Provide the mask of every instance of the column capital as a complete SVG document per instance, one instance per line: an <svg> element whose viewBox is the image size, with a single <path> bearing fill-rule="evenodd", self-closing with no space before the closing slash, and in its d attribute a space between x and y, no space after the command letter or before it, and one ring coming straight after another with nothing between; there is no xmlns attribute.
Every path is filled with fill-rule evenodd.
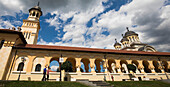
<svg viewBox="0 0 170 87"><path fill-rule="evenodd" d="M132 60L126 60L128 64L132 64Z"/></svg>
<svg viewBox="0 0 170 87"><path fill-rule="evenodd" d="M143 62L142 64L143 60L137 60L138 64L139 62L138 68L140 69L144 69Z"/></svg>
<svg viewBox="0 0 170 87"><path fill-rule="evenodd" d="M27 72L31 72L32 71L33 61L35 57L36 59L36 56L32 56L28 55L27 58L28 56L29 60L27 68Z"/></svg>
<svg viewBox="0 0 170 87"><path fill-rule="evenodd" d="M121 60L115 59L116 67L115 66L116 69L121 68L120 61Z"/></svg>
<svg viewBox="0 0 170 87"><path fill-rule="evenodd" d="M31 58L36 58L36 56L29 55L26 57Z"/></svg>

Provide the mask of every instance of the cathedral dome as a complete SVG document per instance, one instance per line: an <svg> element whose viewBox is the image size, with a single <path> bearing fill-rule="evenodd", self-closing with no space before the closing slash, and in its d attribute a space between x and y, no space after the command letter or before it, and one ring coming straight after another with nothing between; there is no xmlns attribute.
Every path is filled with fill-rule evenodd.
<svg viewBox="0 0 170 87"><path fill-rule="evenodd" d="M123 37L120 42L121 42L121 43L125 41L129 41L122 33L122 37Z"/></svg>
<svg viewBox="0 0 170 87"><path fill-rule="evenodd" d="M129 41L127 38L123 37L121 41L121 43L125 41Z"/></svg>
<svg viewBox="0 0 170 87"><path fill-rule="evenodd" d="M127 32L125 33L125 37L132 36L133 35L137 35L138 37L138 34L133 31L129 31L128 26L127 28Z"/></svg>
<svg viewBox="0 0 170 87"><path fill-rule="evenodd" d="M117 43L114 44L114 46L121 46L121 44L117 42Z"/></svg>

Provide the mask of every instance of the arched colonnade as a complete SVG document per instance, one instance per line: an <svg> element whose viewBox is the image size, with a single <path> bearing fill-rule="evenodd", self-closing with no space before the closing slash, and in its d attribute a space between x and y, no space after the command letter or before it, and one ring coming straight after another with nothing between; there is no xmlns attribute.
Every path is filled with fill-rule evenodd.
<svg viewBox="0 0 170 87"><path fill-rule="evenodd" d="M68 61L71 62L72 66L73 72L81 73L101 73L105 72L116 73L129 73L129 71L127 67L127 64L132 64L136 67L136 71L133 73L159 73L170 72L170 61L162 60L164 61L152 60L144 60L126 59L122 58L124 59L118 58L120 59L112 58L105 58L107 59L101 58L91 58L85 57L81 58L75 57L71 56L73 57L63 57L64 59L64 61ZM58 62L59 62L59 57L45 57L27 56L21 56L24 57L25 57L26 60L24 64L23 71L30 72L42 72L44 67L47 65L50 66L50 63L54 60ZM15 63L15 67L14 65L13 71L15 71L20 70L17 68L21 67L21 58L22 57L17 57Z"/></svg>

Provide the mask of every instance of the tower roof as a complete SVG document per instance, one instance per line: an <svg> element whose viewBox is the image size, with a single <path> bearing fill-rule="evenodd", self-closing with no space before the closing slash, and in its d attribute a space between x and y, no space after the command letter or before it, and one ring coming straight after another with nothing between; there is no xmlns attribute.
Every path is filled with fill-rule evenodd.
<svg viewBox="0 0 170 87"><path fill-rule="evenodd" d="M127 37L133 35L137 35L138 37L138 34L133 31L129 31L128 26L127 28L127 32L125 33L125 37Z"/></svg>
<svg viewBox="0 0 170 87"><path fill-rule="evenodd" d="M115 42L114 47L117 46L121 46L121 44L117 42L117 39L115 39Z"/></svg>
<svg viewBox="0 0 170 87"><path fill-rule="evenodd" d="M42 12L40 6L39 5L39 1L37 5L38 6L35 6L29 9L29 13L31 10L37 10L41 12L41 15L39 16L42 16Z"/></svg>

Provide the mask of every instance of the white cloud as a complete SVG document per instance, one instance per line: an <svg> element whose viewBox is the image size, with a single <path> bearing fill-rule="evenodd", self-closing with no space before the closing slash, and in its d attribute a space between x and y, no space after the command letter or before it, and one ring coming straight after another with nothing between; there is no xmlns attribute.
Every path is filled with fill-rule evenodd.
<svg viewBox="0 0 170 87"><path fill-rule="evenodd" d="M130 27L130 30L132 30L138 33L139 35L140 40L145 43L155 46L156 49L163 51L163 50L168 51L170 51L166 44L170 42L168 39L170 31L169 29L170 25L169 26L170 20L170 6L164 6L166 0L133 0L133 1L122 6L119 11L111 10L103 14L99 17L97 18L99 19L98 23L95 22L95 18L92 22L93 26L89 28L85 26L89 20L94 17L97 17L97 15L105 10L105 7L103 7L102 2L105 2L109 0L41 0L40 5L45 15L48 11L52 15L56 15L54 18L46 19L46 22L50 23L50 26L56 26L55 30L57 30L61 27L62 23L60 23L59 19L64 20L64 24L68 18L73 17L72 21L69 24L65 25L63 31L66 32L63 38L55 37L60 40L62 41L60 42L47 42L45 41L41 38L38 44L58 45L71 46L76 46L93 47L102 48L106 47L112 49L113 49L114 38L115 39L116 38L121 41L121 34L126 32L125 26L126 27ZM24 13L28 13L28 9L36 5L39 0L28 0L30 1L24 0L0 0L0 16L5 15L11 15L15 16L15 12L19 13L21 9ZM4 21L0 18L0 28L9 28L13 27L13 24L17 24L22 23L19 21L14 22L16 23L10 23L10 21ZM102 34L104 28L108 29L105 31L109 32L109 36ZM89 38L85 37L85 35L89 35L91 37ZM133 25L138 25L135 28L131 27Z"/></svg>
<svg viewBox="0 0 170 87"><path fill-rule="evenodd" d="M60 19L66 20L68 15L74 16L74 17L70 24L67 25L63 28L66 33L62 39L62 41L57 43L53 43L59 45L64 44L70 46L78 46L93 47L102 48L106 47L112 49L113 49L114 38L115 39L116 38L121 41L121 34L126 32L125 26L126 27L130 27L130 30L132 30L138 33L140 38L142 42L151 44L151 45L155 46L155 48L162 51L163 50L168 50L170 49L165 49L166 45L165 43L163 46L163 43L155 44L161 38L159 37L164 37L162 36L156 37L152 35L150 31L155 31L160 29L167 30L169 26L170 17L169 19L170 13L169 6L164 6L164 4L165 0L156 0L158 1L152 0L133 0L132 2L125 5L121 7L119 11L110 10L109 12L103 14L98 18L100 19L97 24L93 19L93 25L90 29L86 27L86 23L92 18L96 16L96 15L104 10L104 8L101 4L101 2L93 8L81 12L81 11L77 14L73 14L78 12L77 11L73 11L70 13L68 13ZM102 33L102 29L103 27L109 29L107 30L110 34L107 36L103 35ZM91 37L92 38L85 39L84 34L90 35ZM133 25L138 25L135 28L131 27ZM68 41L72 39L71 43ZM57 22L55 18L55 22ZM63 43L63 41L67 41L65 42ZM66 13L61 13L64 14Z"/></svg>
<svg viewBox="0 0 170 87"><path fill-rule="evenodd" d="M54 71L58 71L56 70L60 67L58 66L51 66L51 70Z"/></svg>
<svg viewBox="0 0 170 87"><path fill-rule="evenodd" d="M8 29L13 27L13 25L8 21L3 21L1 18L0 20L0 28L3 29L3 28Z"/></svg>

